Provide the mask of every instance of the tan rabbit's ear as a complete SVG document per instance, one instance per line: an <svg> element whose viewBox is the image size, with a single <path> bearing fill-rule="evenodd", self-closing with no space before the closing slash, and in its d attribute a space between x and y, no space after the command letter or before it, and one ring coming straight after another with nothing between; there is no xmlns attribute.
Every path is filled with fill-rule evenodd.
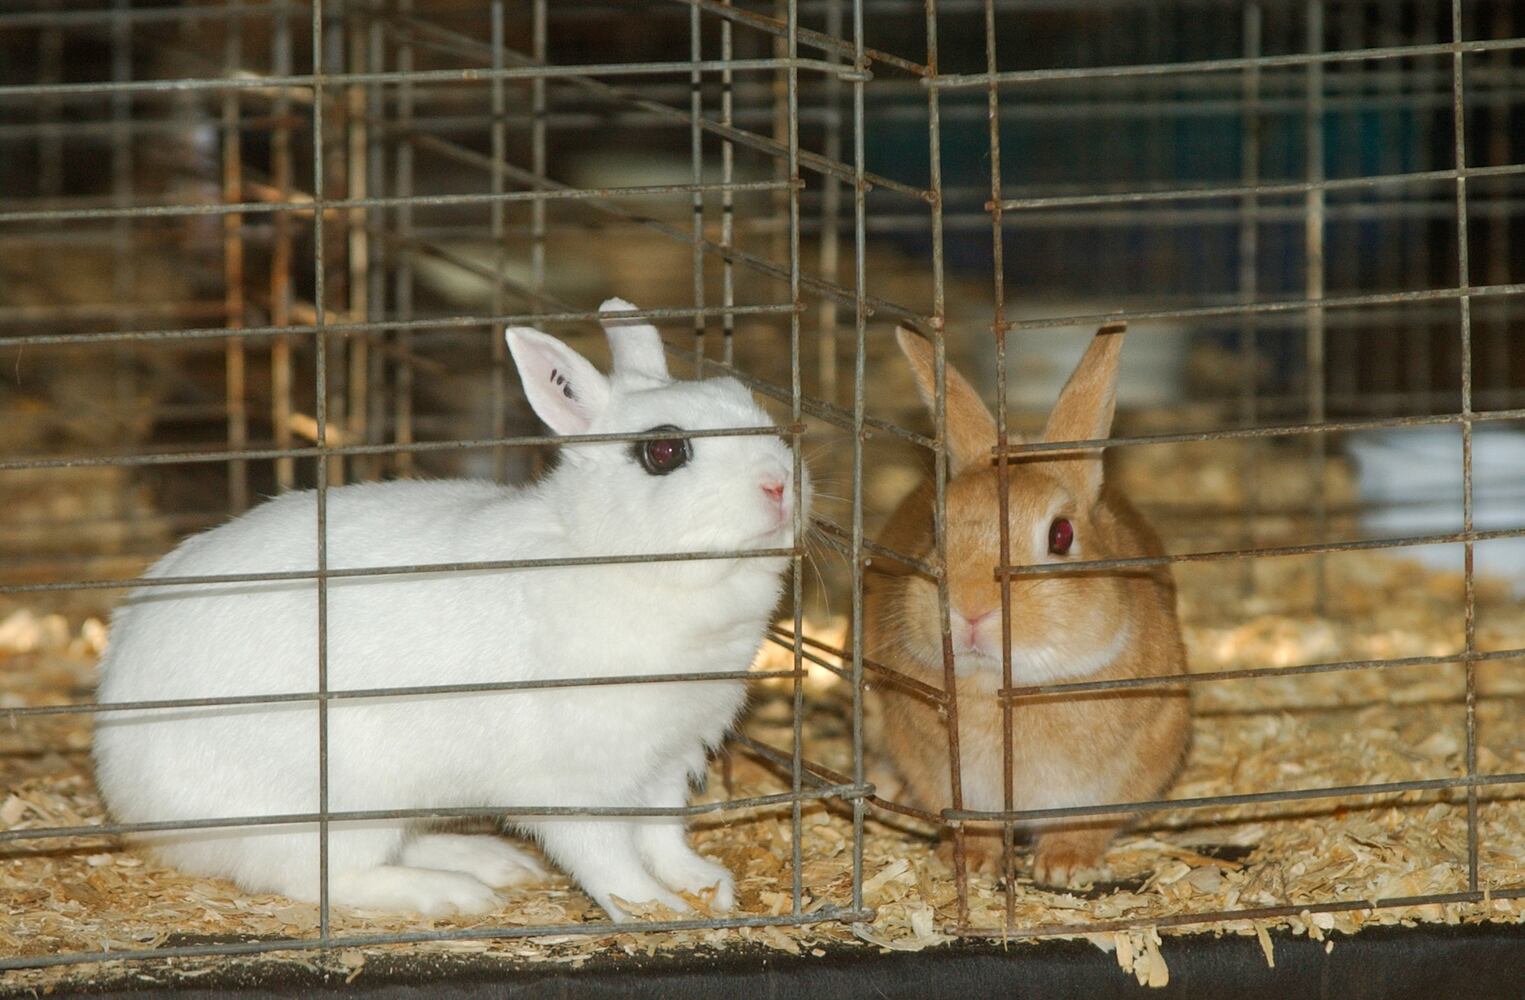
<svg viewBox="0 0 1525 1000"><path fill-rule="evenodd" d="M956 474L968 466L991 462L997 439L994 418L975 390L951 365L945 364L946 404L946 435L950 458L950 473ZM936 387L933 346L929 341L909 329L902 327L897 329L897 341L910 363L918 390L929 412L934 410Z"/></svg>
<svg viewBox="0 0 1525 1000"><path fill-rule="evenodd" d="M1119 362L1127 324L1114 322L1099 330L1064 387L1046 425L1042 438L1043 442L1056 442L1104 439L1109 436L1114 415ZM1083 503L1094 503L1099 496L1103 477L1102 450L1092 449L1073 453L1055 453L1055 468L1071 480L1071 487Z"/></svg>

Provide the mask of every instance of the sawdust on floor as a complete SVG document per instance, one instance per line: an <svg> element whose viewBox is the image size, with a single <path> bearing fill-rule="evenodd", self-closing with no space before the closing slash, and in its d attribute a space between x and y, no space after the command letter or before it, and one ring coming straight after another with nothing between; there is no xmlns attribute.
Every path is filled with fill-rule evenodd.
<svg viewBox="0 0 1525 1000"><path fill-rule="evenodd" d="M1168 982L1170 921L1209 911L1390 899L1467 889L1467 796L1450 789L1161 811L1118 839L1108 857L1114 882L1076 891L1050 891L1018 876L1014 886L1014 927L1104 925L1087 936L1143 984ZM1448 663L1192 684L1195 719L1191 756L1172 799L1453 777L1466 772L1466 670ZM1265 560L1247 597L1239 564L1197 564L1178 568L1192 672L1323 662L1457 654L1464 637L1462 579L1375 554L1345 553L1324 560L1331 609L1311 613L1314 560ZM69 841L27 840L0 846L0 953L10 957L315 935L317 908L156 867L102 837ZM830 943L909 951L946 942L958 910L951 865L926 837L871 812L863 840L863 900L876 914L872 922L600 934L551 933L534 937L437 941L382 948L580 965L596 955L759 945L806 955ZM90 715L12 717L0 730L0 830L83 825L104 821L89 769ZM88 702L106 630L100 622L12 604L0 609L0 708ZM735 872L743 915L784 915L792 910L792 816L787 807L723 812L695 824L695 844ZM334 935L585 924L604 915L564 877L508 892L501 911L477 918L437 919L337 911ZM1521 900L1489 898L1476 903L1350 909L1209 924L1215 931L1256 936L1274 963L1270 926L1320 938L1378 923L1521 921ZM1485 775L1525 772L1525 673L1516 660L1499 660L1476 667L1477 770ZM803 910L852 903L852 813L840 803L807 802L802 809ZM1489 891L1525 885L1525 808L1514 785L1479 790L1479 882ZM828 768L851 772L850 689L836 675L816 667L806 677L805 757ZM714 763L704 801L786 792L788 773L740 748ZM1484 651L1525 647L1525 610L1504 588L1481 583L1477 594L1476 645ZM788 753L792 727L790 681L759 681L746 735ZM970 876L968 907L971 925L999 930L1005 918L1006 892L992 877ZM108 963L79 968L16 970L2 975L6 986L41 986L110 969ZM284 952L292 963L327 963L353 977L378 950L353 948L323 954ZM807 622L807 631L833 646L844 641L841 621ZM792 654L772 644L758 657L761 668L788 668Z"/></svg>

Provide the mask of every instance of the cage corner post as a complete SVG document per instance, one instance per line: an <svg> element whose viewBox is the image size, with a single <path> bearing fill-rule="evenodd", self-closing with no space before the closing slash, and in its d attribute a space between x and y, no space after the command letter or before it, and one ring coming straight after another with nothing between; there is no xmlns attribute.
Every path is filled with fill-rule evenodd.
<svg viewBox="0 0 1525 1000"><path fill-rule="evenodd" d="M791 914L797 918L804 914L803 853L803 811L804 739L803 554L805 522L803 516L803 457L799 432L803 419L803 404L801 322L802 317L801 202L802 177L801 173L799 67L799 0L785 0L784 116L786 137L787 205L787 269L789 296L790 412L794 433L791 439L794 553L791 558L792 650L792 733L790 770L791 792Z"/></svg>
<svg viewBox="0 0 1525 1000"><path fill-rule="evenodd" d="M864 841L866 833L866 785L864 731L864 596L866 551L864 547L864 447L866 442L868 281L867 277L866 144L865 74L868 68L865 52L864 0L852 0L853 60L854 79L852 83L854 323L854 367L853 374L851 535L849 557L851 561L851 617L849 638L852 697L851 737L853 761L851 909L856 916L865 913L863 886ZM830 224L835 230L836 211L828 211ZM830 280L836 281L834 264Z"/></svg>
<svg viewBox="0 0 1525 1000"><path fill-rule="evenodd" d="M240 452L248 446L248 427L245 343L238 332L245 323L244 287L245 283L244 215L229 208L243 201L242 165L243 161L241 91L235 87L223 91L221 116L222 200L224 307L224 324L229 333L225 343L225 371L226 439L229 452ZM249 467L246 461L235 460L228 463L228 506L232 513L241 513L249 505ZM223 74L231 79L241 69L243 26L242 17L234 17L228 22L223 57Z"/></svg>
<svg viewBox="0 0 1525 1000"><path fill-rule="evenodd" d="M948 476L946 421L946 334L947 326L942 129L940 81L941 65L938 0L927 0L925 11L929 189L932 280L932 335L934 359L933 421L935 442L933 477L933 560L937 573L937 603L941 642L942 686L938 701L939 713L947 727L947 746L950 771L951 809L964 809L959 731L959 710L953 661L947 578L946 499ZM964 823L939 819L952 830L956 905L954 931L959 934L969 928L969 886Z"/></svg>
<svg viewBox="0 0 1525 1000"><path fill-rule="evenodd" d="M330 844L331 821L328 658L329 650L328 499L332 476L327 429L329 420L328 336L326 306L325 226L327 179L325 159L325 49L329 39L325 34L324 3L318 2L311 7L312 111L313 252L312 271L314 286L313 316L315 331L314 397L316 450L315 533L315 571L317 624L316 677L318 819L319 945L328 948L332 934Z"/></svg>

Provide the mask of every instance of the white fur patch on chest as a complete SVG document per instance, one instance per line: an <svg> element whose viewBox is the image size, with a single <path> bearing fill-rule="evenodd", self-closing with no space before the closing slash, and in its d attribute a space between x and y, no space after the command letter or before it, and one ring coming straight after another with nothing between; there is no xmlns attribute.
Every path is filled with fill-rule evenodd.
<svg viewBox="0 0 1525 1000"><path fill-rule="evenodd" d="M1037 684L1082 678L1098 673L1113 663L1125 649L1133 634L1132 623L1125 621L1105 646L1085 654L1075 655L1048 645L1011 645L1012 681L1019 684ZM955 662L957 676L972 679L980 690L994 693L1000 689L1002 680L1001 662L982 656L965 656Z"/></svg>
<svg viewBox="0 0 1525 1000"><path fill-rule="evenodd" d="M1087 768L1057 752L1016 758L1013 762L1013 807L1018 810L1060 808L1098 805L1121 801L1125 797L1118 768L1105 764L1099 769ZM1000 747L981 748L982 752L966 755L963 764L963 787L965 808L998 812L1004 808L1003 769ZM1041 825L1044 821L1032 821L1031 825Z"/></svg>

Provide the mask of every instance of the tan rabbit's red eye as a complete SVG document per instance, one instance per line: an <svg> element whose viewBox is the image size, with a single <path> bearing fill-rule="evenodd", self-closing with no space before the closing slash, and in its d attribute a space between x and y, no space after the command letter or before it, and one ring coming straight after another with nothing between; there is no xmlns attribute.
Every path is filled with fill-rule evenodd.
<svg viewBox="0 0 1525 1000"><path fill-rule="evenodd" d="M648 474L661 476L673 472L687 463L691 457L691 449L688 439L673 438L637 442L633 449L637 460ZM649 433L667 431L680 431L678 427L670 425L664 425L650 429Z"/></svg>
<svg viewBox="0 0 1525 1000"><path fill-rule="evenodd" d="M1058 518L1051 523L1048 536L1049 550L1052 554L1063 555L1068 553L1072 545L1074 537L1074 529L1072 524L1068 519Z"/></svg>

